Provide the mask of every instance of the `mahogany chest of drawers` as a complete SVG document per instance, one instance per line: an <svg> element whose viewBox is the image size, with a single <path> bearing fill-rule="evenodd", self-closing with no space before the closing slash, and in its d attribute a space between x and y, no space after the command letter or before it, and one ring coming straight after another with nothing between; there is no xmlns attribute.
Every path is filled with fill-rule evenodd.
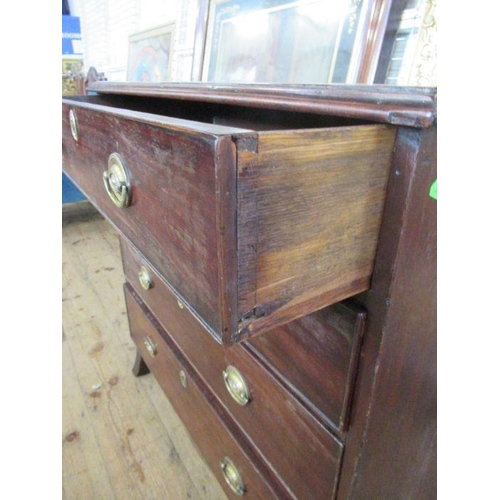
<svg viewBox="0 0 500 500"><path fill-rule="evenodd" d="M94 85L95 95L63 99L63 169L120 233L125 280L124 290L131 335L137 346L136 375L151 371L176 409L197 446L230 497L315 499L349 498L434 498L435 492L436 414L435 347L436 293L436 201L428 195L436 174L436 90L371 86L277 86L185 84L124 84L101 82Z"/></svg>

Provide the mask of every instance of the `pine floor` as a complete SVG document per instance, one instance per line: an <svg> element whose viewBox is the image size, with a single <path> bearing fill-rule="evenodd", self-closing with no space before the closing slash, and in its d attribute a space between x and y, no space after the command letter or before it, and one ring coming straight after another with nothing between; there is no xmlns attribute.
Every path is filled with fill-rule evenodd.
<svg viewBox="0 0 500 500"><path fill-rule="evenodd" d="M169 500L195 499L226 500L226 496L194 446L180 420L151 374L136 379L131 372L135 355L135 348L129 336L122 286L124 281L117 234L110 224L93 212L85 215L63 217L62 238L63 315L62 320L63 359L62 376L63 387L62 470L62 498L69 500L154 499Z"/></svg>

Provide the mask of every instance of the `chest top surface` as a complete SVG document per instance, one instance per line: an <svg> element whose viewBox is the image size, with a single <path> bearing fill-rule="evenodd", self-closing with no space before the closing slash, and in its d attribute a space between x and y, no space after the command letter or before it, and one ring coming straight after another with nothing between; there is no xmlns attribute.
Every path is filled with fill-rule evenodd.
<svg viewBox="0 0 500 500"><path fill-rule="evenodd" d="M247 106L262 109L269 109L366 119L382 123L420 127L428 127L435 122L437 114L437 87L411 87L380 85L303 85L289 84L285 85L263 84L220 84L192 82L188 83L170 83L95 82L89 90L102 94L140 96L146 97L216 103L233 106Z"/></svg>

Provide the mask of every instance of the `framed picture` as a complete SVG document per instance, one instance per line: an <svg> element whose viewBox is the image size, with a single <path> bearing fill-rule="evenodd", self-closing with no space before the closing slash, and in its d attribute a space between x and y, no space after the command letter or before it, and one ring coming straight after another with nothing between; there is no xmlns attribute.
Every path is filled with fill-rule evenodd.
<svg viewBox="0 0 500 500"><path fill-rule="evenodd" d="M357 41L366 24L367 9L362 0L209 0L206 40L201 80L212 82L225 82L294 83L304 84L315 83L348 83L356 52Z"/></svg>
<svg viewBox="0 0 500 500"><path fill-rule="evenodd" d="M375 83L380 83L392 85L437 86L437 0L408 0L405 2L397 4L399 11L394 6L391 10L388 25L392 28L387 30L383 42L375 79Z"/></svg>
<svg viewBox="0 0 500 500"><path fill-rule="evenodd" d="M77 95L83 93L83 79L81 75L83 68L83 60L80 58L62 58L62 95Z"/></svg>
<svg viewBox="0 0 500 500"><path fill-rule="evenodd" d="M129 48L127 72L127 81L144 82L150 82L169 81L171 72L171 65L175 23L171 23L159 26L142 31L134 33L129 36Z"/></svg>

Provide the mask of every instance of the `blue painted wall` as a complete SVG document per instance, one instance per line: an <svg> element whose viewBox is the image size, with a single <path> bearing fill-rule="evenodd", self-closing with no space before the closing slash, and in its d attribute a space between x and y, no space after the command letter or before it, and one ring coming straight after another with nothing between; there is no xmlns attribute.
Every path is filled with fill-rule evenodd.
<svg viewBox="0 0 500 500"><path fill-rule="evenodd" d="M82 55L80 18L68 15L62 15L62 55ZM66 175L62 172L62 204L85 200L87 198L78 189Z"/></svg>
<svg viewBox="0 0 500 500"><path fill-rule="evenodd" d="M68 203L80 201L87 199L78 189L66 175L62 172L62 203Z"/></svg>

